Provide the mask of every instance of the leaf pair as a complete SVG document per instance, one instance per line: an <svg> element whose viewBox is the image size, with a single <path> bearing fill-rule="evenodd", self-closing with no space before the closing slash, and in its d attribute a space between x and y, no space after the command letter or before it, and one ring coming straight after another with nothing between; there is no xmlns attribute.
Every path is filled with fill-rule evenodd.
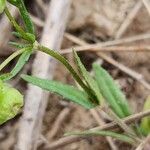
<svg viewBox="0 0 150 150"><path fill-rule="evenodd" d="M92 108L103 103L103 96L107 101L108 103L116 114L121 118L125 117L131 114L127 101L124 95L117 85L115 83L110 75L101 67L95 64L94 63L93 67L95 74L95 80L92 78L90 74L86 70L80 59L74 50L74 57L83 81L85 82L89 92L85 91L82 91L76 88L72 88L68 85L62 84L58 82L51 81L34 77L25 76L24 74L23 78L24 80L49 91L54 92L72 101L81 105L86 108ZM63 85L64 85L64 90L62 90L63 88L62 89ZM68 92L70 93L68 96ZM80 93L79 95L76 93ZM71 94L73 95L71 98ZM83 93L83 97L81 96ZM55 84L55 89L54 87ZM83 99L84 96L84 101Z"/></svg>
<svg viewBox="0 0 150 150"><path fill-rule="evenodd" d="M87 84L88 85L83 85L85 86L87 90L83 89L84 90L80 90L72 86L64 84L55 81L45 80L47 79L42 79L35 77L24 75L21 77L26 81L42 88L51 92L54 92L62 96L67 99L79 104L84 107L89 109L94 107L97 106L102 98L101 94L99 93L98 86L94 80L89 74L86 70L84 66L82 64L79 58L75 52L74 51L74 56L76 60L78 67L82 75L84 81L85 80ZM71 68L71 73L77 73L74 71L72 71L72 67L70 67L68 67L68 64L66 60L62 59L62 57L61 56L62 63L67 66L67 67L70 72L70 68ZM75 77L79 75L75 74ZM98 100L99 98L99 102Z"/></svg>

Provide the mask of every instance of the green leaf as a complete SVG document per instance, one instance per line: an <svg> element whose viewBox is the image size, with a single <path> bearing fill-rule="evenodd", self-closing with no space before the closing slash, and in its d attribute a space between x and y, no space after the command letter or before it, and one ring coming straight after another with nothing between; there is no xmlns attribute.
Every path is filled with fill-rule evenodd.
<svg viewBox="0 0 150 150"><path fill-rule="evenodd" d="M95 73L95 78L99 86L101 92L103 96L106 100L114 112L121 118L125 117L126 116L123 111L119 104L117 102L109 87L108 78L107 79L108 75L107 77L105 72L104 74L104 69L102 69L99 65L95 64L93 64L93 68Z"/></svg>
<svg viewBox="0 0 150 150"><path fill-rule="evenodd" d="M17 0L18 4L18 7L20 12L25 24L27 31L28 32L34 35L35 33L33 24L28 12L26 8L23 0Z"/></svg>
<svg viewBox="0 0 150 150"><path fill-rule="evenodd" d="M22 37L24 36L18 32L12 32L12 34L18 38L23 38L23 39L31 41L31 43L34 43L36 39L35 35L30 33L24 33L26 37L27 38Z"/></svg>
<svg viewBox="0 0 150 150"><path fill-rule="evenodd" d="M88 95L87 96L86 92L80 90L72 86L64 84L54 81L43 79L36 77L25 75L20 76L26 81L43 89L48 91L56 93L62 96L64 97L62 98L65 98L81 105L84 107L89 109L95 107L95 105L94 104L90 102Z"/></svg>
<svg viewBox="0 0 150 150"><path fill-rule="evenodd" d="M82 63L80 59L75 51L73 51L74 53L74 57L76 61L76 63L78 67L78 69L84 79L91 90L91 92L92 90L95 96L96 94L96 99L98 104L103 102L103 98L101 94L97 83L96 82L91 76Z"/></svg>
<svg viewBox="0 0 150 150"><path fill-rule="evenodd" d="M5 74L4 74L0 76L0 80L5 81L6 79L11 77L13 75L11 73L7 73Z"/></svg>
<svg viewBox="0 0 150 150"><path fill-rule="evenodd" d="M28 33L27 33L22 29L20 25L18 25L18 24L11 14L8 8L6 6L4 12L5 10L5 13L13 26L16 30L22 37L23 39L28 41L32 43L36 42L35 41L35 37L34 34Z"/></svg>
<svg viewBox="0 0 150 150"><path fill-rule="evenodd" d="M123 93L113 79L106 70L99 66L100 65L94 64L93 63L93 67L95 71L96 76L96 80L98 81L100 89L103 89L103 84L101 84L99 80L103 80L102 83L104 82L105 85L108 91L104 91L103 93L108 99L107 93L109 92L111 96L117 104L121 109L124 114L124 117L128 116L132 114L130 109L129 108L128 102Z"/></svg>
<svg viewBox="0 0 150 150"><path fill-rule="evenodd" d="M6 0L0 0L0 14L4 11L6 4Z"/></svg>
<svg viewBox="0 0 150 150"><path fill-rule="evenodd" d="M95 94L94 96L93 94L89 88L83 81L78 74L66 59L66 58L62 56L62 55L55 51L39 44L40 43L35 42L34 44L34 48L35 47L39 50L51 56L63 64L66 68L72 75L73 77L82 88L87 93L91 99L92 103L95 98Z"/></svg>
<svg viewBox="0 0 150 150"><path fill-rule="evenodd" d="M18 74L23 67L25 65L29 58L32 53L32 50L30 46L28 49L27 47L27 49L20 57L17 63L13 69L10 73L10 75L9 76L4 78L3 81L5 81L9 80ZM1 78L3 75L0 76L0 77Z"/></svg>
<svg viewBox="0 0 150 150"><path fill-rule="evenodd" d="M75 135L80 136L94 136L92 135L97 136L109 136L115 138L124 142L126 142L132 144L134 143L134 140L128 136L123 134L119 134L114 132L101 130L92 131L88 130L90 131L76 132L70 132L65 134L65 136Z"/></svg>
<svg viewBox="0 0 150 150"><path fill-rule="evenodd" d="M19 10L22 18L26 27L27 32L28 32L34 35L35 33L33 24L28 12L26 8L23 0L8 0L9 2L17 7L18 7Z"/></svg>
<svg viewBox="0 0 150 150"><path fill-rule="evenodd" d="M146 116L148 117L145 117L142 119L140 127L141 131L144 135L148 135L150 132L150 116ZM145 111L150 109L150 97L149 95L144 104L143 110Z"/></svg>
<svg viewBox="0 0 150 150"><path fill-rule="evenodd" d="M20 49L31 46L30 44L22 44L10 41L8 44L13 46L19 49Z"/></svg>

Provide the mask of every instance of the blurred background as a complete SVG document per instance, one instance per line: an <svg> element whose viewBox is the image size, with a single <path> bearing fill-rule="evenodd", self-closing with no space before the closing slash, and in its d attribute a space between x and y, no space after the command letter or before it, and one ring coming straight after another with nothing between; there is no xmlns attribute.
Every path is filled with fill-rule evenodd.
<svg viewBox="0 0 150 150"><path fill-rule="evenodd" d="M56 49L60 52L68 59L71 65L75 66L71 50L73 47L81 52L78 53L87 70L92 72L91 68L92 62L99 62L113 77L127 96L131 107L134 113L142 111L143 103L149 94L150 88L150 48L149 44L150 40L150 0L73 0L24 0L36 28L36 33L38 41L52 49ZM83 140L79 139L63 138L63 134L68 131L72 131L88 129L92 128L110 121L105 115L98 110L87 110L78 105L69 102L54 94L48 94L38 89L37 95L34 87L28 85L20 78L20 74L32 74L74 85L74 80L65 68L59 63L40 53L35 53L18 76L13 79L10 83L19 89L25 96L25 108L16 118L11 120L0 127L0 150L29 150L31 149L46 150L56 149L63 150L129 150L134 149L127 144L122 143L116 140L102 137L87 137ZM12 35L13 29L3 13L0 17L0 62L6 59L15 49L8 44L9 41L19 40ZM12 14L21 25L22 23L18 11L15 7L9 6ZM3 71L8 71L13 68L17 60L15 60Z"/></svg>

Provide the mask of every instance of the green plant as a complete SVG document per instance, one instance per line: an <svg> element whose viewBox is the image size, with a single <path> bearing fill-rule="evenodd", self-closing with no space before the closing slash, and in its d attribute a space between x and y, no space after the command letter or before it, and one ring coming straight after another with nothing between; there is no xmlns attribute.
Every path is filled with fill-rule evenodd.
<svg viewBox="0 0 150 150"><path fill-rule="evenodd" d="M108 108L106 112L122 128L126 133L120 133L109 131L104 131L100 130L68 133L75 135L92 135L111 136L134 145L137 145L140 141L139 136L136 131L139 127L134 127L137 125L132 124L132 126L128 126L120 119L132 114L126 98L122 91L121 91L107 71L97 64L93 64L94 77L90 75L90 74L86 69L75 51L73 51L75 61L77 66L78 72L73 68L65 58L57 52L42 45L37 42L33 24L29 16L26 8L24 4L23 0L8 0L8 2L17 7L24 22L24 27L20 26L16 21L11 15L6 5L6 1L0 0L0 13L4 12L7 16L16 31L12 33L19 38L22 43L10 42L10 44L18 49L3 62L0 65L0 71L6 67L12 60L19 56L19 58L14 68L9 73L1 74L0 77L0 124L1 124L14 117L19 111L23 104L23 98L21 94L16 90L14 88L10 88L5 82L11 79L17 75L23 67L28 61L32 53L38 50L47 54L53 57L63 64L66 67L80 87L76 87L54 81L38 78L33 76L25 75L21 75L22 79L43 89L52 92L56 93L62 96L66 99L70 100L88 109L97 107L100 109L104 107ZM147 124L147 119L142 121L142 128L148 128L144 125Z"/></svg>
<svg viewBox="0 0 150 150"><path fill-rule="evenodd" d="M141 124L140 127L141 131L144 135L148 135L150 132L150 117L148 116L146 117L145 117L141 120ZM149 110L150 108L150 96L148 96L145 102L143 110Z"/></svg>
<svg viewBox="0 0 150 150"><path fill-rule="evenodd" d="M11 87L11 86L4 83L0 80L0 124L2 124L6 122L8 120L14 117L18 112L23 105L23 97L18 90L15 89Z"/></svg>
<svg viewBox="0 0 150 150"><path fill-rule="evenodd" d="M1 0L0 3L0 13L2 13L4 11L6 3L6 0Z"/></svg>

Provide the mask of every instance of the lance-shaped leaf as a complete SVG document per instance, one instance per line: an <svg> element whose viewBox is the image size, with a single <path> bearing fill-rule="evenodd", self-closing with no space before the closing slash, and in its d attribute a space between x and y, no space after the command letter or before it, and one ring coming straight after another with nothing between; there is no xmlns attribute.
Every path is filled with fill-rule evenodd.
<svg viewBox="0 0 150 150"><path fill-rule="evenodd" d="M144 135L148 135L150 132L150 116L146 116L148 117L144 117L141 122L140 128L142 132ZM144 106L143 110L145 111L150 109L150 97L149 95L144 104Z"/></svg>
<svg viewBox="0 0 150 150"><path fill-rule="evenodd" d="M84 107L89 109L95 107L95 105L94 104L90 102L89 97L86 93L86 92L80 90L72 86L64 84L54 81L43 79L36 77L25 75L20 76L26 81L43 89L49 91L53 93L56 93L60 95L64 98L74 102L83 106Z"/></svg>
<svg viewBox="0 0 150 150"><path fill-rule="evenodd" d="M114 132L101 130L92 131L88 130L90 131L76 132L69 132L64 135L67 136L73 135L82 136L109 136L115 138L124 142L130 143L131 144L135 144L133 139L128 136L124 134L119 134Z"/></svg>
<svg viewBox="0 0 150 150"><path fill-rule="evenodd" d="M108 79L104 76L105 75L101 73L102 71L102 69L96 64L94 64L93 67L95 74L95 78L99 86L101 92L103 96L106 100L114 112L121 118L125 117L125 115L122 110L122 109L118 103L117 104L116 100L113 95L109 88L109 85L108 87L106 80Z"/></svg>
<svg viewBox="0 0 150 150"><path fill-rule="evenodd" d="M32 48L30 47L28 47L24 53L23 52L19 59L17 63L13 69L10 73L9 72L7 77L7 73L5 77L5 75L1 75L0 78L4 81L10 80L12 78L17 75L26 63L29 59L31 54L32 54Z"/></svg>
<svg viewBox="0 0 150 150"><path fill-rule="evenodd" d="M95 77L98 83L99 83L99 88L100 86L101 91L103 91L103 96L107 98L107 100L112 99L114 103L115 104L119 106L124 115L124 117L131 115L131 111L130 111L127 99L126 100L125 96L118 86L113 79L109 74L108 72L98 65L97 64L93 64L93 67L95 71ZM104 90L103 86L105 86L107 90L108 91ZM111 96L108 96L108 92L109 94Z"/></svg>
<svg viewBox="0 0 150 150"><path fill-rule="evenodd" d="M16 42L10 41L8 44L17 48L20 49L27 47L31 46L29 45L31 44L21 44Z"/></svg>
<svg viewBox="0 0 150 150"><path fill-rule="evenodd" d="M78 69L85 81L91 90L91 92L92 90L95 96L96 94L96 99L98 104L101 103L102 105L103 99L103 98L101 94L97 83L96 82L91 76L82 63L80 59L75 51L73 51L74 53L74 57L76 61L76 63L78 67Z"/></svg>
<svg viewBox="0 0 150 150"><path fill-rule="evenodd" d="M35 34L34 29L34 27L32 21L26 8L23 0L8 0L9 2L17 7L18 7L19 11L20 11L21 17L22 17L26 27L27 32L28 32L34 35Z"/></svg>
<svg viewBox="0 0 150 150"><path fill-rule="evenodd" d="M5 81L6 79L11 77L13 75L11 73L7 73L2 75L1 74L0 79L1 81Z"/></svg>

